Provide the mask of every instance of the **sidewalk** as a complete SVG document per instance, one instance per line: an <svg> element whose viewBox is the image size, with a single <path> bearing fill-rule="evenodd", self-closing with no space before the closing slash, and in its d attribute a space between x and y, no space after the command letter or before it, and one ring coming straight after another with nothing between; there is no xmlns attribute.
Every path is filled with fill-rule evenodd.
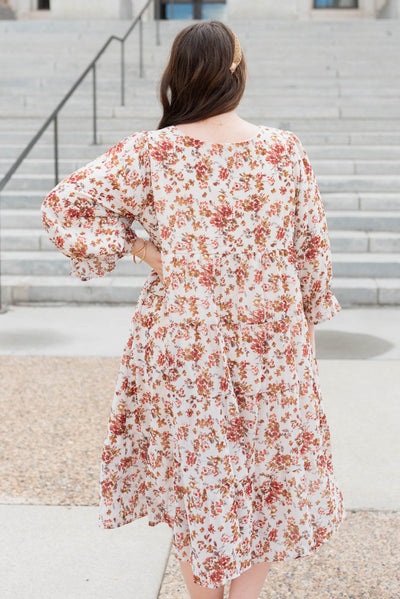
<svg viewBox="0 0 400 599"><path fill-rule="evenodd" d="M74 356L120 356L124 345L134 306L68 305L9 306L6 314L0 314L0 355L51 355ZM370 308L348 309L344 308L329 321L319 324L316 328L317 359L378 359L385 360L400 359L400 307L378 307Z"/></svg>
<svg viewBox="0 0 400 599"><path fill-rule="evenodd" d="M169 528L165 523L155 527L148 527L145 517L117 530L102 530L97 527L97 508L90 506L4 505L0 507L0 517L2 533L2 572L0 582L2 599L149 599L154 599L157 595L168 556L169 546Z"/></svg>
<svg viewBox="0 0 400 599"><path fill-rule="evenodd" d="M0 579L1 597L5 599L126 599L156 599L160 588L160 599L187 599L185 587L176 563L170 554L171 531L165 523L149 528L145 517L119 529L103 530L97 526L97 491L100 450L104 437L122 350L127 338L133 306L10 306L8 312L0 315L1 408L4 416L0 424L5 456L0 484L0 516L4 547ZM310 557L272 565L263 590L262 599L369 598L399 599L400 593L399 565L400 521L400 480L398 462L400 451L398 424L400 420L400 309L394 308L344 309L331 320L316 327L316 341L320 378L326 413L330 427L335 472L343 493L348 517L343 523L341 531Z"/></svg>

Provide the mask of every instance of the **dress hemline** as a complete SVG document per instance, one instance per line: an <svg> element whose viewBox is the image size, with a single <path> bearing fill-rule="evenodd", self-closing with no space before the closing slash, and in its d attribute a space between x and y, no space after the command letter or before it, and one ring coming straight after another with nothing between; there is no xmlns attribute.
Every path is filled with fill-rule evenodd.
<svg viewBox="0 0 400 599"><path fill-rule="evenodd" d="M333 522L333 526L327 532L321 542L316 545L315 544L306 551L302 553L288 554L281 558L273 559L265 559L265 553L252 556L250 565L244 569L240 569L235 575L229 575L217 586L206 586L196 583L204 588L215 589L225 585L235 578L241 575L257 563L267 562L272 563L282 562L309 557L332 538L333 535L337 532L347 516L347 511L344 506L340 519ZM141 509L135 517L134 512L124 520L119 520L114 522L109 525L104 526L102 522L99 522L99 527L106 530L115 529L131 523L139 519L148 515L148 511ZM176 560L188 562L193 570L193 561L182 555L179 550L175 548L172 538L170 551ZM173 517L164 516L157 520L148 520L148 526L153 527L165 523L173 530L172 522Z"/></svg>

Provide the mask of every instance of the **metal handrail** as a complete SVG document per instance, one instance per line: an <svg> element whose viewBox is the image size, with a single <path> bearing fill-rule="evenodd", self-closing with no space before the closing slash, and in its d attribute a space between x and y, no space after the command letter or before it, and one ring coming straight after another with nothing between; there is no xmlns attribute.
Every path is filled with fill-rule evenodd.
<svg viewBox="0 0 400 599"><path fill-rule="evenodd" d="M160 45L160 37L159 22L160 18L159 9L159 3L155 0L147 0L144 6L133 21L123 37L111 35L81 75L72 86L25 148L11 166L0 182L0 192L2 191L21 164L48 128L51 123L54 123L54 166L55 186L59 181L59 169L58 114L75 91L90 72L92 72L93 121L93 144L97 145L98 141L97 134L97 96L96 65L98 61L113 40L119 41L121 49L121 58L120 62L121 72L121 105L125 106L125 49L124 45L126 40L138 24L139 28L139 75L141 79L144 75L143 62L143 24L142 19L144 14L151 4L155 2L156 45ZM2 311L1 288L1 255L0 258L0 312Z"/></svg>

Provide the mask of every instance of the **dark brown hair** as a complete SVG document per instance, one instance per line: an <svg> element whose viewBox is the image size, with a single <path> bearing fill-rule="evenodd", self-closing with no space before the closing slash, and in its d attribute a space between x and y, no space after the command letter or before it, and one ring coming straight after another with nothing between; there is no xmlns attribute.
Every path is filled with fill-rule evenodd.
<svg viewBox="0 0 400 599"><path fill-rule="evenodd" d="M163 116L159 124L159 129L172 125L194 122L233 110L237 107L243 95L246 81L246 63L243 55L239 64L232 74L230 70L234 54L234 36L232 30L220 21L204 21L188 26L179 32L173 43L169 60L162 77L160 88L160 96L163 109Z"/></svg>

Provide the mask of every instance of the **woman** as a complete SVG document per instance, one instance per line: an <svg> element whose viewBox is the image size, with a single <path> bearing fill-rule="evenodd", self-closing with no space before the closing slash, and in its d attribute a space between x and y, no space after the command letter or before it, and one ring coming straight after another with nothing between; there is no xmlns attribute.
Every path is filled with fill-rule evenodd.
<svg viewBox="0 0 400 599"><path fill-rule="evenodd" d="M120 258L131 253L152 267L138 298L122 359L101 462L99 526L115 529L147 514L150 526L165 521L173 530L173 547L192 599L222 599L226 582L231 581L229 599L257 599L271 563L308 556L337 530L346 513L332 467L330 434L323 407L315 352L314 325L333 317L341 308L330 288L332 280L331 257L325 214L312 168L300 140L292 132L246 122L235 113L245 88L246 67L238 39L223 23L214 21L192 24L177 35L160 87L164 114L157 130L134 133L57 185L42 204L43 223L51 240L71 261L71 274L86 280L111 272ZM149 240L140 239L131 227L136 219L147 231Z"/></svg>

